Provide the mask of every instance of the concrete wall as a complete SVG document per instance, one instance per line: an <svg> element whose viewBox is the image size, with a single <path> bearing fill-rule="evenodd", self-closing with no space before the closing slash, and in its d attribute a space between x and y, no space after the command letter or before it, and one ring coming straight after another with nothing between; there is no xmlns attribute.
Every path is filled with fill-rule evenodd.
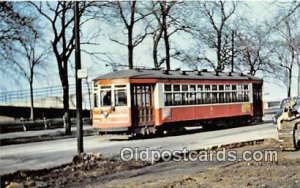
<svg viewBox="0 0 300 188"><path fill-rule="evenodd" d="M45 108L63 108L63 99L62 97L58 97L53 96L49 97L40 99L34 99L34 107ZM25 107L30 107L30 100L25 100L23 101L18 101L7 103L0 103L0 106L6 106ZM87 93L83 93L83 101L82 105L83 109L88 110L90 109L90 104L88 100L88 95ZM75 94L71 94L69 97L69 105L70 109L76 109L76 96Z"/></svg>
<svg viewBox="0 0 300 188"><path fill-rule="evenodd" d="M22 117L25 118L25 119L30 117L30 109L29 107L25 107L7 106L0 106L0 116L10 117L13 118L17 119ZM43 117L50 118L62 118L64 114L64 113L63 109L59 108L35 108L34 110L35 118L38 119L42 119ZM83 110L83 117L89 117L90 115L90 111L88 110ZM72 109L71 111L70 109L70 116L72 117L76 117L76 110Z"/></svg>

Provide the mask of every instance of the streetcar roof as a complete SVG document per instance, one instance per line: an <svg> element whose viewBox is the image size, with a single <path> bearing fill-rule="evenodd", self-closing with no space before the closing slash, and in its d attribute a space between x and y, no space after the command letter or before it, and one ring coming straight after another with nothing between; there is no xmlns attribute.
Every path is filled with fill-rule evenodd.
<svg viewBox="0 0 300 188"><path fill-rule="evenodd" d="M184 71L176 70L171 70L167 72L164 70L134 69L130 69L132 70L123 70L111 72L100 76L93 80L114 79L154 79L171 79L204 80L263 80L261 79L248 74L236 73L238 72L231 73L231 75L230 76L228 72L219 72L218 75L213 71L201 71L201 75L198 74L198 71L185 71L185 73L182 72Z"/></svg>

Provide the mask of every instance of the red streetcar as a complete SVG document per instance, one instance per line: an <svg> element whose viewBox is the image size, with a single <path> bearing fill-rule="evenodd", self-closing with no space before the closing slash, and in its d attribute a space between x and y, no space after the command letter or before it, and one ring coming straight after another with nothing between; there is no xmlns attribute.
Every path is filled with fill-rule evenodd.
<svg viewBox="0 0 300 188"><path fill-rule="evenodd" d="M263 115L262 88L263 80L247 74L239 73L223 73L210 72L206 70L198 71L162 70L134 69L132 70L122 70L109 73L94 79L93 95L94 100L93 115L93 127L98 129L102 132L120 131L124 131L130 134L144 134L155 133L171 129L179 130L184 126L192 125L190 126L200 125L207 128L216 124L221 121L228 124L241 123L247 123L256 120L261 120Z"/></svg>

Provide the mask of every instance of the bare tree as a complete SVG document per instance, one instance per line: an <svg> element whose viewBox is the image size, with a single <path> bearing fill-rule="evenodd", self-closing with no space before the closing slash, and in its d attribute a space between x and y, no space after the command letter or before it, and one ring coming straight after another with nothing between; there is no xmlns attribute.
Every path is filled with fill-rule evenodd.
<svg viewBox="0 0 300 188"><path fill-rule="evenodd" d="M118 18L125 27L126 30L127 42L123 42L119 40L112 38L110 38L110 40L119 44L123 46L126 46L128 51L128 65L129 69L133 69L134 64L133 59L133 55L135 47L137 47L146 37L146 36L150 34L148 30L148 27L145 27L144 32L145 33L141 33L135 32L135 26L138 22L142 21L148 16L152 13L151 12L145 13L141 12L143 11L138 11L137 2L138 1L127 1L119 2L121 1L117 1L115 2L111 2L110 7L112 10L110 16L115 17L113 18Z"/></svg>
<svg viewBox="0 0 300 188"><path fill-rule="evenodd" d="M299 47L296 42L300 40L296 34L294 33L297 33L295 29L297 29L297 28L294 21L290 19L288 20L286 19L280 26L277 30L280 37L280 38L274 41L274 45L276 45L276 47L274 51L274 55L277 59L278 60L278 64L282 67L286 79L287 79L284 83L287 87L287 96L290 97L291 95L292 75L292 71L295 64L297 60L297 51Z"/></svg>
<svg viewBox="0 0 300 188"><path fill-rule="evenodd" d="M65 114L64 116L66 121L64 122L66 123L65 130L66 134L71 134L71 127L69 109L69 91L68 68L68 63L71 55L74 50L75 46L74 39L74 18L72 6L73 6L73 2L67 1L59 1L57 2L30 2L32 6L34 6L41 16L42 16L50 23L53 33L53 37L51 41L52 50L56 58L60 78L63 89L63 106ZM92 6L95 2L79 2L79 15L81 19L87 9L87 8ZM80 27L89 20L92 18L87 18L80 21Z"/></svg>
<svg viewBox="0 0 300 188"><path fill-rule="evenodd" d="M0 67L1 71L7 73L7 67L4 63L6 59L9 59L8 55L10 54L11 49L15 42L22 41L23 43L27 42L31 35L36 32L33 26L33 17L30 17L21 13L22 8L23 4L19 2L10 2L2 1L0 4L0 63L1 61Z"/></svg>
<svg viewBox="0 0 300 188"><path fill-rule="evenodd" d="M252 24L249 21L244 23L245 28L239 30L239 33L236 34L235 45L237 49L236 52L236 56L237 62L235 66L239 66L239 70L246 69L250 75L255 76L258 71L262 72L264 74L272 74L275 67L270 58L270 56L274 49L269 41L270 32L268 32L268 28L262 25Z"/></svg>
<svg viewBox="0 0 300 188"><path fill-rule="evenodd" d="M12 59L9 59L13 62L15 69L13 69L17 72L27 80L29 84L30 88L30 120L34 120L34 103L33 88L33 84L34 76L36 76L36 74L37 68L41 68L44 67L43 64L47 54L48 54L48 49L44 49L42 50L39 44L39 39L40 39L37 33L35 33L35 35L31 38L31 42L29 43L24 42L20 41L19 45L15 45L13 48L14 54Z"/></svg>
<svg viewBox="0 0 300 188"><path fill-rule="evenodd" d="M299 18L300 14L300 2L296 0L293 1L279 2L274 1L273 3L279 8L278 13L281 15L278 17L276 17L276 20L273 25L272 29L279 27L283 23L287 20L288 20L296 16L296 17L298 16Z"/></svg>
<svg viewBox="0 0 300 188"><path fill-rule="evenodd" d="M287 74L283 74L283 77L288 79L284 83L287 87L288 96L290 96L291 91L292 73L295 62L298 64L298 95L300 95L300 64L299 60L300 52L300 45L299 24L298 19L300 15L300 1L290 1L288 2L278 3L274 2L278 9L277 11L277 15L271 24L271 28L275 33L280 35L281 41L280 39L281 45L277 48L285 48L286 54L282 54L282 51L277 50L276 54L278 59L280 60L279 64Z"/></svg>
<svg viewBox="0 0 300 188"><path fill-rule="evenodd" d="M216 65L213 60L206 56L199 58L203 61L207 62L217 71L223 71L226 64L230 62L231 58L231 36L230 19L236 11L237 2L213 1L211 2L195 2L192 6L194 7L192 12L190 16L185 20L188 24L193 30L193 36L199 40L201 44L205 44L209 48L215 50L217 63ZM197 20L195 23L195 19Z"/></svg>
<svg viewBox="0 0 300 188"><path fill-rule="evenodd" d="M157 26L153 28L154 32L153 33L153 49L152 53L154 64L155 67L159 67L163 64L166 63L166 70L170 70L170 58L179 54L177 51L173 54L170 53L171 49L170 44L170 37L174 34L179 31L187 31L188 29L179 18L179 16L176 16L174 11L173 13L172 11L177 4L181 4L179 2L175 1L168 2L164 1L158 1L152 3L152 8L153 14L157 23ZM161 38L162 39L164 40L165 56L159 60L158 59L158 49Z"/></svg>

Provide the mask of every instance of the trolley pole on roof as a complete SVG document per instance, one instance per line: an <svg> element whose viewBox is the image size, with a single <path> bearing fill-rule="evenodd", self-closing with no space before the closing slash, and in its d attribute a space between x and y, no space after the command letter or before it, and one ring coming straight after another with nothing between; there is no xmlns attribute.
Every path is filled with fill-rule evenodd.
<svg viewBox="0 0 300 188"><path fill-rule="evenodd" d="M83 131L82 112L82 87L81 78L78 77L78 72L81 68L81 64L80 47L79 25L79 13L78 2L74 0L74 14L75 20L74 18L75 46L75 69L76 89L76 115L77 135L77 148L78 154L83 153Z"/></svg>

